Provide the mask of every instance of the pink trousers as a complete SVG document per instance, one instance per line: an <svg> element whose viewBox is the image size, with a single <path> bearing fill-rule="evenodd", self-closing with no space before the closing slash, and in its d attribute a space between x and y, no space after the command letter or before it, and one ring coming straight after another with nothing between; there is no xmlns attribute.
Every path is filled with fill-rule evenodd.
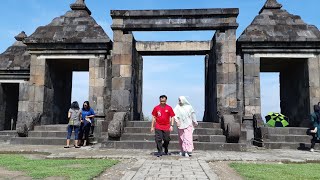
<svg viewBox="0 0 320 180"><path fill-rule="evenodd" d="M192 152L194 148L193 143L193 126L191 125L189 126L185 129L180 129L178 130L179 140L180 147L181 151L188 152Z"/></svg>

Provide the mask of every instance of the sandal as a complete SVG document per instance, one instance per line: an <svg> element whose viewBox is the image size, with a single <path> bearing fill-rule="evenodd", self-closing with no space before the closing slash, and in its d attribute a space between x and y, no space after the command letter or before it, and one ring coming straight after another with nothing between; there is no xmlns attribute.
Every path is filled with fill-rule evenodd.
<svg viewBox="0 0 320 180"><path fill-rule="evenodd" d="M80 146L75 146L75 148L80 148Z"/></svg>
<svg viewBox="0 0 320 180"><path fill-rule="evenodd" d="M66 146L63 148L70 148L70 146Z"/></svg>

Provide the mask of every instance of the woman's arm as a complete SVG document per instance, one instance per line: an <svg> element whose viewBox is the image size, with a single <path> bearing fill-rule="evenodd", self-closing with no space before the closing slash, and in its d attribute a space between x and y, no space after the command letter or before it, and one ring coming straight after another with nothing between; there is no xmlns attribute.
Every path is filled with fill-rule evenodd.
<svg viewBox="0 0 320 180"><path fill-rule="evenodd" d="M72 118L71 117L71 112L69 110L68 115L68 119Z"/></svg>

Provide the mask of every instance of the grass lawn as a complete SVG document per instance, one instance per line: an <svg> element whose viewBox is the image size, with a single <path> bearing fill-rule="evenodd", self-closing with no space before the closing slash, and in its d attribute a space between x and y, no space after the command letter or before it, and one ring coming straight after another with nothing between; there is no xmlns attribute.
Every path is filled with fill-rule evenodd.
<svg viewBox="0 0 320 180"><path fill-rule="evenodd" d="M34 160L26 158L22 155L0 154L0 166L13 171L20 171L24 172L29 176L35 179L43 179L49 177L66 177L72 180L85 180L90 179L98 175L106 169L118 163L119 162L115 160L99 159L67 159L63 160L47 159Z"/></svg>
<svg viewBox="0 0 320 180"><path fill-rule="evenodd" d="M232 163L231 162L230 167L234 168L240 175L246 179L253 180L299 180L297 179L306 180L312 180L310 179L319 180L320 178L320 174L319 172L320 168L320 164L313 163L301 164L278 164L260 163L254 164L256 163Z"/></svg>

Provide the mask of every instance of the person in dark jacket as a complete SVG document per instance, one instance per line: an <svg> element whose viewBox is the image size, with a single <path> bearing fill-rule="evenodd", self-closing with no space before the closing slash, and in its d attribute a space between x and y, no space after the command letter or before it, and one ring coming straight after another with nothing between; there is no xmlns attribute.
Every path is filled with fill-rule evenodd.
<svg viewBox="0 0 320 180"><path fill-rule="evenodd" d="M320 106L318 105L314 105L314 112L310 115L310 119L313 126L313 128L310 132L312 133L313 137L311 141L311 147L310 151L312 152L314 151L314 147L316 142L319 142L320 138Z"/></svg>

